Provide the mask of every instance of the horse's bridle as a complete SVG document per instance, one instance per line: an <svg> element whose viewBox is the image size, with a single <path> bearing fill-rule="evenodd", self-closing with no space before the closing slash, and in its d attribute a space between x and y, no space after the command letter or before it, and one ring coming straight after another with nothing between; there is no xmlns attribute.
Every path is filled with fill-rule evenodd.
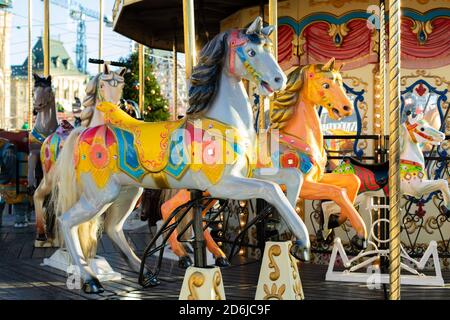
<svg viewBox="0 0 450 320"><path fill-rule="evenodd" d="M230 35L231 39L230 40L230 45L229 66L230 73L235 76L235 61L236 53L239 58L243 64L246 70L257 82L261 82L262 78L261 76L252 65L248 59L248 58L244 51L242 46L250 40L239 37L240 31L238 30L233 30Z"/></svg>
<svg viewBox="0 0 450 320"><path fill-rule="evenodd" d="M406 127L411 138L414 143L417 143L417 140L414 134L416 134L422 137L428 141L434 141L432 136L428 135L421 131L417 129L417 128L419 124L418 123L410 124L407 120L406 125Z"/></svg>
<svg viewBox="0 0 450 320"><path fill-rule="evenodd" d="M99 87L100 81L106 82L109 85L114 88L118 86L120 84L124 82L125 81L120 81L116 78L116 74L114 72L112 78L107 80L100 77L98 82L97 85L97 94L98 100L102 101L105 100L101 92L101 90L99 90Z"/></svg>

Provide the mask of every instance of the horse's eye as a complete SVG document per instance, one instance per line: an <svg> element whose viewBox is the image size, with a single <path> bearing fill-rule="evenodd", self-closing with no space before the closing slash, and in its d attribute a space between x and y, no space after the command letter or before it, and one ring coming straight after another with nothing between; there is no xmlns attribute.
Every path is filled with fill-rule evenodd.
<svg viewBox="0 0 450 320"><path fill-rule="evenodd" d="M422 127L421 129L420 127L420 131L424 131L426 130Z"/></svg>
<svg viewBox="0 0 450 320"><path fill-rule="evenodd" d="M249 49L251 50L247 50L249 51L247 52L250 57L254 57L256 54L256 53L253 49Z"/></svg>
<svg viewBox="0 0 450 320"><path fill-rule="evenodd" d="M322 87L325 89L329 89L330 87L331 86L327 83L323 83Z"/></svg>

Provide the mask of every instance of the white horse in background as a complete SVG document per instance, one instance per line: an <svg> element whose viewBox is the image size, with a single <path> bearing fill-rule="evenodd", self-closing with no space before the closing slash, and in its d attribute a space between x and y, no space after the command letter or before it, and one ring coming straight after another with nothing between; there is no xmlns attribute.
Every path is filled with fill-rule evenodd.
<svg viewBox="0 0 450 320"><path fill-rule="evenodd" d="M34 245L36 247L59 247L61 240L59 236L57 226L54 225L52 218L54 214L49 206L44 208L45 199L50 195L52 187L57 179L54 167L55 162L70 132L74 128L68 123L63 122L60 127L43 141L40 154L43 172L43 178L34 193L33 197L35 206L36 218L36 239ZM102 72L98 74L90 80L86 87L86 95L83 101L84 110L81 115L81 127L87 127L97 124L103 121L102 116L94 109L100 103L106 101L113 103L118 103L122 95L124 84L124 75L127 69L123 68L118 71L110 71L109 66L105 64ZM95 243L97 238L95 232L90 232L92 228L85 224L79 228L80 234L88 233L82 237L82 241L87 241L91 243ZM96 227L96 221L91 222L92 227Z"/></svg>

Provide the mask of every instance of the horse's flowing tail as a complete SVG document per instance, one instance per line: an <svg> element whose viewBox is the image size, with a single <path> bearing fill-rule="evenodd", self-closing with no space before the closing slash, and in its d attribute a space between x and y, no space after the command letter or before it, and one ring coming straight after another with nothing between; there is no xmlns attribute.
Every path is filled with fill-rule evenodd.
<svg viewBox="0 0 450 320"><path fill-rule="evenodd" d="M55 166L55 176L54 183L52 187L52 201L55 205L55 213L58 218L65 212L69 210L79 199L81 195L82 188L77 182L76 172L73 160L74 151L80 134L86 128L78 127L73 130L65 141L63 148L57 159ZM78 228L78 233L82 250L86 260L93 258L95 256L97 247L97 233L100 219L96 218L88 222L81 224ZM63 243L62 238L59 243Z"/></svg>

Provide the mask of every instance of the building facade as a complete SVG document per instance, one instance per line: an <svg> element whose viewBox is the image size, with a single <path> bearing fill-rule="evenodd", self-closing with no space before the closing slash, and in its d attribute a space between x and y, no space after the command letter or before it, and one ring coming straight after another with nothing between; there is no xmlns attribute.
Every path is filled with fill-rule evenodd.
<svg viewBox="0 0 450 320"><path fill-rule="evenodd" d="M75 101L75 98L82 100L85 94L85 89L89 76L77 70L76 66L68 54L62 42L57 40L50 40L50 72L54 89L56 102L59 111L69 115L72 111L72 105ZM27 99L28 95L27 82L27 71L28 57L22 65L11 66L11 100L10 104L11 114L10 120L8 124L11 128L21 128L27 120L28 116ZM42 75L44 67L44 59L42 41L40 37L32 49L33 61L33 72Z"/></svg>

